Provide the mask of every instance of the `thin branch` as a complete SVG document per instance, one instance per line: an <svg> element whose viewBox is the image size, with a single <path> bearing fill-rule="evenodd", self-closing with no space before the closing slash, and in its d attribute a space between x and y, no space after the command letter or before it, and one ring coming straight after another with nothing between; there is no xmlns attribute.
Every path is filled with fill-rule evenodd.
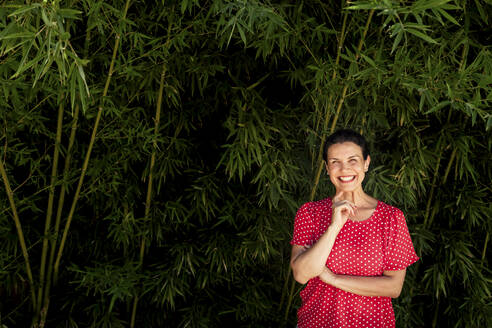
<svg viewBox="0 0 492 328"><path fill-rule="evenodd" d="M51 280L53 269L53 264L55 256L56 248L61 220L62 212L65 198L67 182L70 166L72 150L75 139L78 121L79 109L80 107L78 103L76 106L72 123L71 132L69 139L69 143L65 160L63 175L63 183L60 190L55 224L53 234L53 238L51 242L50 255L47 270L46 286L45 288L43 304L43 312L46 316L48 311L50 294Z"/></svg>
<svg viewBox="0 0 492 328"><path fill-rule="evenodd" d="M156 108L154 131L153 150L152 150L150 166L149 171L148 184L145 207L145 218L149 218L151 204L152 194L153 172L155 164L156 155L157 149L157 139L159 127L162 102L165 80L166 68L166 63L163 63L162 70L160 80L160 84L158 98ZM141 268L143 264L146 242L146 238L144 234L142 237L140 249L138 266ZM132 311L131 322L130 327L134 328L135 326L136 313L138 301L138 296L136 296L134 300Z"/></svg>
<svg viewBox="0 0 492 328"><path fill-rule="evenodd" d="M453 150L449 160L447 168L446 168L442 183L443 184L445 184L447 180L450 170L452 166L453 162L455 159L457 151L457 150L456 146Z"/></svg>
<svg viewBox="0 0 492 328"><path fill-rule="evenodd" d="M38 295L36 313L40 310L42 305L45 279L45 271L49 242L49 234L53 209L54 196L56 180L56 176L58 168L58 162L60 150L62 132L63 114L64 110L63 101L63 93L60 98L60 102L58 110L57 127L53 158L53 162L51 174L51 179L49 189L49 194L46 215L42 250L40 270L40 282L38 291Z"/></svg>
<svg viewBox="0 0 492 328"><path fill-rule="evenodd" d="M108 74L102 96L101 97L101 103L99 106L90 141L89 145L83 165L81 173L72 204L64 229L54 266L54 279L56 282L58 275L60 262L70 226L80 194L80 193L85 176L96 137L98 127L101 117L103 109L103 103L108 91L115 64L121 36L117 33L111 61ZM130 0L127 0L122 18L125 19L130 2Z"/></svg>
<svg viewBox="0 0 492 328"><path fill-rule="evenodd" d="M342 92L341 98L338 103L337 109L330 129L330 135L334 131L342 106L344 102L349 85L350 84L346 83ZM367 20L363 34L359 42L355 59L357 61L359 58L359 54L362 49L369 27L371 21L374 13L374 8L369 12L369 16ZM313 200L315 195L323 167L323 159L318 159L318 167L316 174L314 185L311 192L310 199ZM320 158L321 158L323 151L321 148L318 154L318 158ZM324 134L322 140L322 145L323 145L325 138ZM326 117L325 124L328 124L328 119ZM339 52L341 47L339 46ZM340 40L343 41L343 39Z"/></svg>
<svg viewBox="0 0 492 328"><path fill-rule="evenodd" d="M30 263L27 249L21 224L18 214L14 199L14 197L7 175L4 165L2 160L0 160L0 173L2 176L4 182L5 188L10 204L13 216L14 221L16 226L17 233L25 262L26 270L28 277L31 289L31 295L33 304L33 308L36 308L36 296L33 278Z"/></svg>

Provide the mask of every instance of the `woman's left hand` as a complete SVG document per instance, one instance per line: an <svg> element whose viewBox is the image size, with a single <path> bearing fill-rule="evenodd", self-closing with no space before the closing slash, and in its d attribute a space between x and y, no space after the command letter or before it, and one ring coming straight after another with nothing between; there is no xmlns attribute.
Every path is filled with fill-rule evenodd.
<svg viewBox="0 0 492 328"><path fill-rule="evenodd" d="M328 284L333 285L336 278L336 274L335 274L327 267L325 267L323 271L319 276L320 279L324 282Z"/></svg>

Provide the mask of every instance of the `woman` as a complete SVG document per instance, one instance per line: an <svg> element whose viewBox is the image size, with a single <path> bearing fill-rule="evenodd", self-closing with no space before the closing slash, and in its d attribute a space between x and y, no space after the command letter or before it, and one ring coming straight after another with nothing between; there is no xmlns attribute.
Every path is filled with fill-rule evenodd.
<svg viewBox="0 0 492 328"><path fill-rule="evenodd" d="M399 296L405 277L406 267L418 260L408 230L403 213L398 209L377 200L364 192L362 182L369 167L370 159L366 142L360 134L351 130L340 130L331 135L325 143L324 154L327 172L336 190L334 197L304 204L297 212L292 242L291 265L296 282L307 285L301 292L302 305L298 312L298 328L327 327L395 327L395 319L391 299Z"/></svg>

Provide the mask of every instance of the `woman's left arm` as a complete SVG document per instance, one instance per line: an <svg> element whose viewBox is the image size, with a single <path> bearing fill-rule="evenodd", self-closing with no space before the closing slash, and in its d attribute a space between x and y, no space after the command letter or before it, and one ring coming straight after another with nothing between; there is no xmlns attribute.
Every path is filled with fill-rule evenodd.
<svg viewBox="0 0 492 328"><path fill-rule="evenodd" d="M326 283L345 291L364 296L384 296L393 298L397 298L400 294L403 285L406 272L406 269L394 271L384 271L382 276L362 276L340 275L335 274L329 269L326 266L319 278Z"/></svg>

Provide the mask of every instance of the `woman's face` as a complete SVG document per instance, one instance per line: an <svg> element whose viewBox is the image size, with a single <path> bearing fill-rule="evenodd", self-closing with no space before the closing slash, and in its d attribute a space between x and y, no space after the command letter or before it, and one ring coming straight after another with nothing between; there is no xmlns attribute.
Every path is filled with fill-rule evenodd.
<svg viewBox="0 0 492 328"><path fill-rule="evenodd" d="M328 149L327 156L327 161L326 168L332 182L336 188L337 191L356 191L362 188L362 181L364 180L365 174L369 166L370 160L369 156L364 160L361 147L352 142L344 142L331 145Z"/></svg>

